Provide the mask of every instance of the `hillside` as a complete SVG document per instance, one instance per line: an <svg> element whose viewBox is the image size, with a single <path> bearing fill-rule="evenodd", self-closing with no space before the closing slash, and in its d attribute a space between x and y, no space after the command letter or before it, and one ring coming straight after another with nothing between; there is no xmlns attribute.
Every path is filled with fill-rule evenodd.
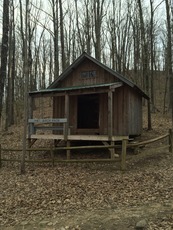
<svg viewBox="0 0 173 230"><path fill-rule="evenodd" d="M106 163L62 164L56 164L54 168L49 164L28 164L26 168L26 175L19 175L19 163L3 163L0 173L0 229L44 229L48 230L63 229L79 229L83 230L94 229L133 229L140 220L149 230L173 229L173 195L172 191L173 187L173 155L166 150L155 151L155 148L143 148L137 155L133 155L127 162L127 170L123 174L119 169L119 163L110 164ZM153 127L153 131L146 131L146 119L144 115L144 131L141 139L149 139L168 132L171 122L168 115L164 116L160 113L152 115ZM22 143L22 126L14 127L10 128L8 132L1 133L1 143L3 147L21 147ZM36 146L43 145L47 146L51 144L50 142L44 143L38 142ZM45 157L44 153L32 157ZM98 152L91 154L99 154ZM15 153L10 153L9 156Z"/></svg>

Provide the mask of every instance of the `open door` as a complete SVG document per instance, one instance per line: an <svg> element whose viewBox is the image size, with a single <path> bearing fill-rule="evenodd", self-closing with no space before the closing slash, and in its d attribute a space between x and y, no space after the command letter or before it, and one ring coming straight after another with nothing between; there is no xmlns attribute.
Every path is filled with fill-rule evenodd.
<svg viewBox="0 0 173 230"><path fill-rule="evenodd" d="M98 129L99 127L99 94L88 94L86 95L80 95L78 96L77 109L77 128L80 129Z"/></svg>

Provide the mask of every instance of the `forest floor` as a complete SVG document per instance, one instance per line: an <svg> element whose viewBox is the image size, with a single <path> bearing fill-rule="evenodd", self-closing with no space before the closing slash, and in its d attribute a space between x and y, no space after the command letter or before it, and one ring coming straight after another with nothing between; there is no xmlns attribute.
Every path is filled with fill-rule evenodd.
<svg viewBox="0 0 173 230"><path fill-rule="evenodd" d="M19 163L3 163L0 172L0 230L24 230L38 229L55 230L75 229L80 230L96 229L107 230L145 229L152 230L169 230L173 229L173 154L169 153L167 149L157 150L155 148L166 143L160 142L140 150L137 155L132 155L127 161L127 170L123 172L119 170L119 163L85 163L57 164L53 167L49 163L26 164L26 175L20 175ZM160 113L153 115L153 130L149 131L144 130L141 139L147 139L168 133L171 123L168 116L163 117ZM22 127L12 127L6 132L1 132L1 143L3 147L22 147ZM17 153L9 153L9 157L16 157ZM45 157L44 153L32 157ZM98 151L91 154L100 154ZM44 146L50 144L44 142Z"/></svg>

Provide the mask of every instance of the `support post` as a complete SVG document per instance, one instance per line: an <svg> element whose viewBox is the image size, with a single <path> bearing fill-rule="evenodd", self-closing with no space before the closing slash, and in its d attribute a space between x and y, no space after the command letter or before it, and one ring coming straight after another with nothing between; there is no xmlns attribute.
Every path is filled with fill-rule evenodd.
<svg viewBox="0 0 173 230"><path fill-rule="evenodd" d="M173 153L173 136L172 129L169 129L169 152L172 153Z"/></svg>
<svg viewBox="0 0 173 230"><path fill-rule="evenodd" d="M115 149L113 148L110 149L111 153L111 158L112 160L115 159ZM115 144L114 141L111 141L111 145L114 145Z"/></svg>
<svg viewBox="0 0 173 230"><path fill-rule="evenodd" d="M33 100L34 100L29 94L28 101L28 119L32 119L33 117ZM28 128L28 137L29 139L31 135L34 134L35 134L34 123L29 123Z"/></svg>
<svg viewBox="0 0 173 230"><path fill-rule="evenodd" d="M68 136L69 124L69 96L67 93L65 96L65 117L67 120L66 124L65 122L64 133L64 140L67 141L68 140Z"/></svg>
<svg viewBox="0 0 173 230"><path fill-rule="evenodd" d="M150 102L150 98L147 102L148 112L148 130L152 130L151 117L151 111Z"/></svg>
<svg viewBox="0 0 173 230"><path fill-rule="evenodd" d="M122 146L121 161L121 170L124 170L122 171L126 170L126 157L127 145L127 141L128 140L124 139L122 141Z"/></svg>
<svg viewBox="0 0 173 230"><path fill-rule="evenodd" d="M108 96L108 136L110 141L112 140L113 128L113 92L110 90L109 89Z"/></svg>
<svg viewBox="0 0 173 230"><path fill-rule="evenodd" d="M71 152L70 149L68 149L66 150L67 160L71 160L70 159ZM70 147L70 141L68 139L67 143L67 147Z"/></svg>

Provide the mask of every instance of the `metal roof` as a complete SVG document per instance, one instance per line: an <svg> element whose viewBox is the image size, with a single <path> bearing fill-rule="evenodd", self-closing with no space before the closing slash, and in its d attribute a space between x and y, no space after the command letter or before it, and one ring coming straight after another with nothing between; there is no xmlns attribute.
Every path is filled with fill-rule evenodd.
<svg viewBox="0 0 173 230"><path fill-rule="evenodd" d="M83 89L98 88L109 87L113 86L118 87L122 86L122 83L120 82L116 82L112 83L100 84L90 85L74 86L70 87L60 88L49 88L37 91L35 91L29 92L30 95L37 94L42 94L58 92L62 92L71 91Z"/></svg>

